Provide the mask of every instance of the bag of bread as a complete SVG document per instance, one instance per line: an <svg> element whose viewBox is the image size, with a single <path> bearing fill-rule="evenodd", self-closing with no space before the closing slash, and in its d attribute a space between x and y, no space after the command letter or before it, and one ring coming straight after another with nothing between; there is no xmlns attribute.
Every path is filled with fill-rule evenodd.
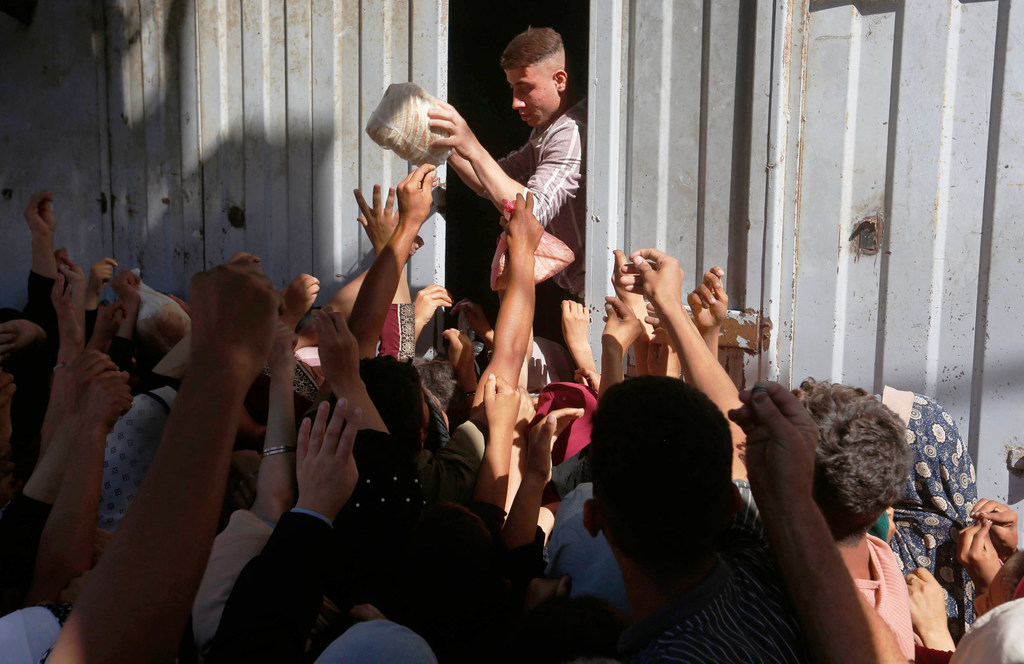
<svg viewBox="0 0 1024 664"><path fill-rule="evenodd" d="M140 299L140 305L136 326L136 337L140 345L154 352L157 357L162 357L182 339L190 330L191 321L189 316L175 300L140 281L138 288ZM139 268L131 270L139 275Z"/></svg>
<svg viewBox="0 0 1024 664"><path fill-rule="evenodd" d="M432 150L431 145L435 140L448 137L449 132L429 127L427 112L438 105L438 101L413 82L392 84L388 87L381 101L368 120L366 131L372 140L383 147L392 150L400 157L416 165L427 163L438 165L446 161L451 149Z"/></svg>
<svg viewBox="0 0 1024 664"><path fill-rule="evenodd" d="M566 244L551 234L545 231L535 252L534 280L536 285L560 272L575 260L574 254ZM491 264L490 283L492 290L497 291L507 289L508 277L508 250L507 233L503 231L499 236L497 248ZM504 209L503 216L506 222L510 220L515 211L516 203L507 199L503 199Z"/></svg>

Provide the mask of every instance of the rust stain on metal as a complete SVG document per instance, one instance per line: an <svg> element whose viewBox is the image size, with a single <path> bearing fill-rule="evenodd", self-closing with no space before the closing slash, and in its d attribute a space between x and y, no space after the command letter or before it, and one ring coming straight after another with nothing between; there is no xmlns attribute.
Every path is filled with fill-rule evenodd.
<svg viewBox="0 0 1024 664"><path fill-rule="evenodd" d="M855 260L859 260L862 255L875 255L879 253L882 242L882 238L884 230L882 213L877 213L869 217L862 218L855 226L849 238L851 249L855 254Z"/></svg>
<svg viewBox="0 0 1024 664"><path fill-rule="evenodd" d="M236 228L245 228L245 213L243 209L238 206L231 206L228 211L228 220L231 227Z"/></svg>
<svg viewBox="0 0 1024 664"><path fill-rule="evenodd" d="M740 350L748 354L759 354L769 348L771 333L773 326L771 319L767 317L760 317L754 309L750 308L743 311L730 310L720 329L719 346L723 349L727 348ZM758 344L758 332L760 328L761 339Z"/></svg>

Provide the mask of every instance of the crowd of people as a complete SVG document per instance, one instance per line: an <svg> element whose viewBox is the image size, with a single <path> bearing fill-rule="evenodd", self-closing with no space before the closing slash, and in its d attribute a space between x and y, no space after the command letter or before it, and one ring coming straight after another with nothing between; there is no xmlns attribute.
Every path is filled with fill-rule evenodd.
<svg viewBox="0 0 1024 664"><path fill-rule="evenodd" d="M435 168L423 164L387 193L354 194L375 257L370 268L315 307L321 284L303 273L280 292L261 271L259 257L244 253L193 277L185 300L151 290L135 273L102 256L87 270L74 261L87 258L53 246L59 228L50 192L35 193L26 205L32 256L26 307L0 314L0 505L0 660L7 662L876 662L1024 662L1024 554L1018 551L1016 511L976 493L973 463L950 415L929 397L888 388L881 394L810 378L792 390L773 382L740 392L718 360L718 342L729 304L720 267L711 268L690 294L677 260L655 247L613 252L613 292L605 303L600 359L590 349L591 312L571 296L561 303L562 340L535 339L537 248L562 204L521 189L503 226L507 253L496 321L436 283L412 295L404 270L431 210ZM416 341L443 306L469 328L451 327L433 358L416 357ZM484 157L452 145L467 172ZM490 165L475 170L484 194ZM578 263L564 285L576 293Z"/></svg>

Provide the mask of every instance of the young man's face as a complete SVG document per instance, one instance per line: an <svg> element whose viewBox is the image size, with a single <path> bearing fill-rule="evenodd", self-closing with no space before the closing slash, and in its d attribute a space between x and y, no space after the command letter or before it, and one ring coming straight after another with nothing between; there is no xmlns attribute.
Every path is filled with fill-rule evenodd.
<svg viewBox="0 0 1024 664"><path fill-rule="evenodd" d="M507 80L512 89L513 100L512 106L529 126L536 128L544 128L553 120L559 111L566 86L566 73L553 58L529 66L513 69L505 70Z"/></svg>

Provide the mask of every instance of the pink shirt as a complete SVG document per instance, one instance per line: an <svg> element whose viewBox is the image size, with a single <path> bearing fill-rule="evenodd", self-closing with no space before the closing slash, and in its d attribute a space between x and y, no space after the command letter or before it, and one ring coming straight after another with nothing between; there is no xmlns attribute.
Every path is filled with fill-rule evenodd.
<svg viewBox="0 0 1024 664"><path fill-rule="evenodd" d="M909 595L905 579L898 566L895 555L889 546L879 538L869 534L867 537L872 579L854 579L856 587L893 631L902 654L909 660L914 661L915 655L912 621L910 612Z"/></svg>

